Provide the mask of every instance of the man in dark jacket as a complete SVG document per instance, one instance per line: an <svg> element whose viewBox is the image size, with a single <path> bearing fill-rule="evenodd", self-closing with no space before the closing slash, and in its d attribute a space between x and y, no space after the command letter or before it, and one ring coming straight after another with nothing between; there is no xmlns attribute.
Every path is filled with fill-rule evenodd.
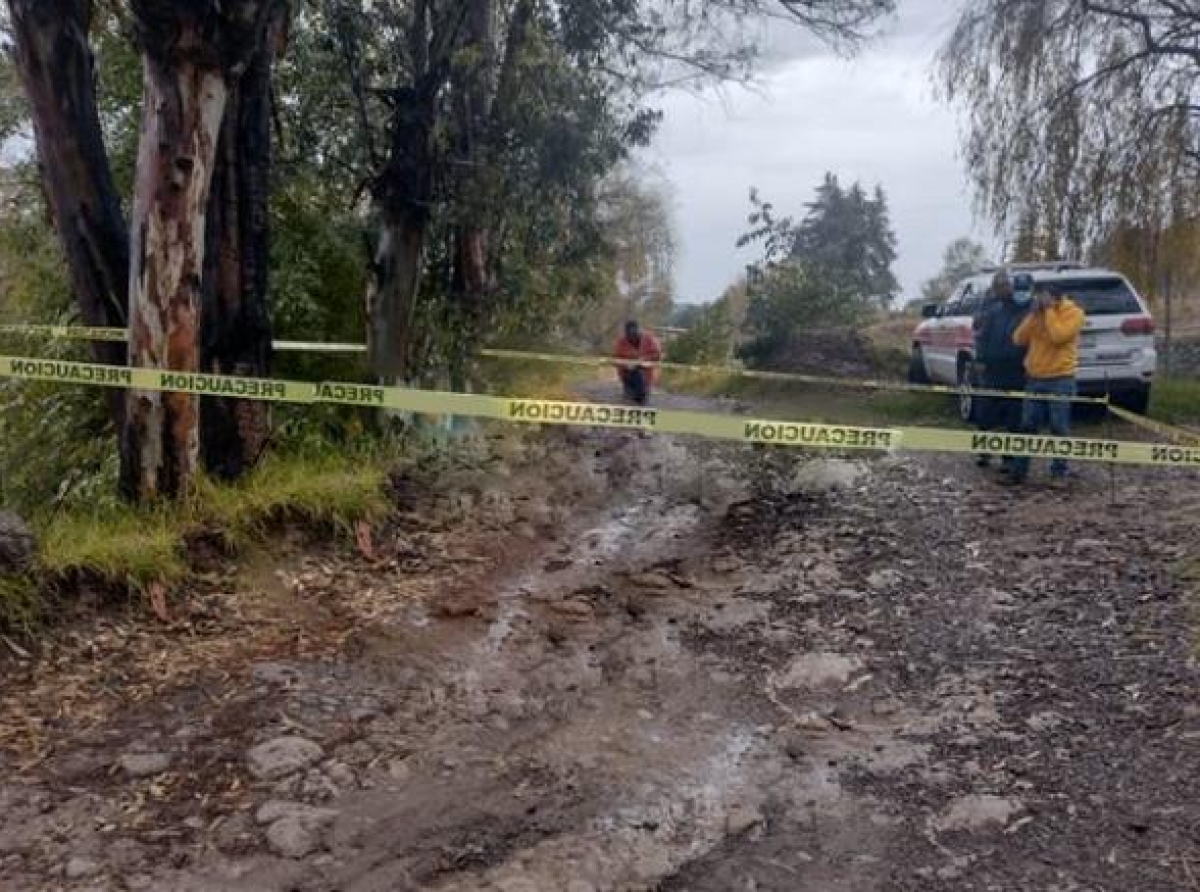
<svg viewBox="0 0 1200 892"><path fill-rule="evenodd" d="M990 390L1023 391L1025 387L1024 348L1014 344L1013 334L1028 313L1028 297L1032 291L1032 278L1027 275L1018 275L1012 281L1004 270L995 275L988 297L974 319L975 363L982 367L981 386ZM1022 402L1019 397L982 396L977 418L979 430L1021 433ZM978 464L985 468L990 462L990 455L979 455ZM1004 457L1003 465L1008 465L1010 457Z"/></svg>

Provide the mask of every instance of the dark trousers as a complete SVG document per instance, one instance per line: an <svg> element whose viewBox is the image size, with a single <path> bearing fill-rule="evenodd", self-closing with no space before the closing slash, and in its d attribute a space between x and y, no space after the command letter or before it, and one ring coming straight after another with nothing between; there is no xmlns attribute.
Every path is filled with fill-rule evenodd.
<svg viewBox="0 0 1200 892"><path fill-rule="evenodd" d="M646 405L649 395L649 388L648 371L643 368L621 368L619 372L625 398L639 405Z"/></svg>
<svg viewBox="0 0 1200 892"><path fill-rule="evenodd" d="M1023 429L1023 399L1019 397L983 396L977 414L977 425L980 431L993 432L1021 433ZM981 385L984 389L1023 392L1025 388L1025 377L1011 374L984 374ZM1004 460L1005 465L1010 463L1011 457L1005 455Z"/></svg>

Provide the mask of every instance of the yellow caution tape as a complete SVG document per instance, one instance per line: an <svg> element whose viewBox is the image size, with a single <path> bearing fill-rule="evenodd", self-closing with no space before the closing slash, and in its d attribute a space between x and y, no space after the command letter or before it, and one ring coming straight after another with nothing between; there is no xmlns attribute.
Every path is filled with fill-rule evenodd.
<svg viewBox="0 0 1200 892"><path fill-rule="evenodd" d="M1084 461L1175 467L1200 467L1200 446L1192 446L1033 435L982 433L949 429L910 427L877 428L757 418L655 408L449 393L341 382L301 382L135 368L24 357L0 357L0 377L261 400L302 404L325 403L393 409L428 414L448 414L526 424L548 424L641 430L658 433L691 435L769 446L842 450L980 453L1038 457L1061 457Z"/></svg>
<svg viewBox="0 0 1200 892"><path fill-rule="evenodd" d="M658 362L532 352L493 348L480 350L480 355L493 358L535 361L593 367L644 367L664 370L729 375L755 380L800 383L882 391L923 393L955 396L992 397L1099 405L1108 405L1108 398L1035 394L1018 391L912 383L871 379L854 379L796 373L751 370L727 366L697 365L662 361ZM27 325L0 325L0 334L9 333L37 334L66 339L122 341L127 339L126 329ZM367 347L361 344L283 340L273 341L274 350L290 352L312 352L366 354Z"/></svg>
<svg viewBox="0 0 1200 892"><path fill-rule="evenodd" d="M99 327L9 324L0 325L0 334L15 334L48 337L55 339L124 342L128 340L128 329ZM277 340L272 343L275 350L290 352L311 352L365 354L368 348L362 344L284 340Z"/></svg>
<svg viewBox="0 0 1200 892"><path fill-rule="evenodd" d="M39 336L62 339L122 342L127 340L128 334L126 328L115 328L68 326L13 324L2 324L0 328L0 334L17 334Z"/></svg>
<svg viewBox="0 0 1200 892"><path fill-rule="evenodd" d="M533 360L542 362L600 367L640 367L735 376L755 380L786 382L897 392L907 392L979 397L1001 397L1084 404L1107 405L1107 398L1037 394L1018 391L912 383L874 379L855 379L797 373L760 371L727 366L695 365L665 361L655 362L609 358L576 356L498 349L482 349L480 355L496 358Z"/></svg>
<svg viewBox="0 0 1200 892"><path fill-rule="evenodd" d="M1110 405L1109 410L1117 417L1141 428L1174 441L1193 446L1200 446L1200 432L1158 421L1114 405Z"/></svg>

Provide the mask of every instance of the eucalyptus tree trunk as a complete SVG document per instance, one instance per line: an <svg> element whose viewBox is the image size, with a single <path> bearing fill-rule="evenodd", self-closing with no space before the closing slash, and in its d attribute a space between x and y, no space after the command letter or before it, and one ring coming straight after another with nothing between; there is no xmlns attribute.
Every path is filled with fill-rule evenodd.
<svg viewBox="0 0 1200 892"><path fill-rule="evenodd" d="M121 327L126 326L129 253L128 232L104 143L95 97L95 71L88 35L92 14L91 0L8 0L16 63L29 101L44 189L65 258L80 317L88 326ZM91 348L96 361L119 365L126 363L125 344L93 341ZM118 390L107 391L110 413L119 428L123 417L126 396Z"/></svg>
<svg viewBox="0 0 1200 892"><path fill-rule="evenodd" d="M274 60L283 50L288 16L287 3L275 0L269 16L267 38L257 47L246 70L230 94L218 144L209 209L202 312L200 317L201 367L208 373L268 377L271 371L272 333L269 303L269 205L272 152L271 125L271 73ZM265 449L270 430L270 403L219 397L200 398L201 458L206 471L221 479L236 479L252 468Z"/></svg>
<svg viewBox="0 0 1200 892"><path fill-rule="evenodd" d="M444 80L440 70L427 73L415 86L393 91L388 155L383 169L372 185L372 197L382 219L373 258L367 296L369 361L374 375L385 381L404 380L411 372L416 302L422 275L432 199L435 160L432 144L437 98Z"/></svg>
<svg viewBox="0 0 1200 892"><path fill-rule="evenodd" d="M130 298L130 364L185 373L200 371L200 326L209 203L218 145L229 94L265 37L268 0L225 2L218 0L133 0L133 13L143 56L144 102L131 225ZM122 440L121 490L126 497L140 501L181 494L188 488L197 468L200 441L198 397L191 394L134 391L129 394Z"/></svg>

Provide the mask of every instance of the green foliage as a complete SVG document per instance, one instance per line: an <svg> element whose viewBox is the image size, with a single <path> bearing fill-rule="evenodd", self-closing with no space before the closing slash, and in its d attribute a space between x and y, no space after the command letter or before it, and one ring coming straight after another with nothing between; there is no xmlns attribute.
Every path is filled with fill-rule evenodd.
<svg viewBox="0 0 1200 892"><path fill-rule="evenodd" d="M44 614L45 604L34 578L27 574L0 575L0 629L12 629L23 632L31 631L41 620Z"/></svg>
<svg viewBox="0 0 1200 892"><path fill-rule="evenodd" d="M384 488L386 477L382 463L361 453L346 455L327 453L272 456L244 480L232 485L219 485L207 480L199 486L190 506L193 526L213 531L234 545L254 537L271 525L289 520L348 534L356 522L378 520L388 511Z"/></svg>
<svg viewBox="0 0 1200 892"><path fill-rule="evenodd" d="M747 293L743 283L728 288L722 297L710 304L689 306L687 313L676 314L672 321L675 325L687 329L668 344L667 358L678 363L724 365L732 361L746 314Z"/></svg>
<svg viewBox="0 0 1200 892"><path fill-rule="evenodd" d="M1194 425L1200 422L1200 380L1159 377L1155 382L1152 389L1149 416L1165 422Z"/></svg>
<svg viewBox="0 0 1200 892"><path fill-rule="evenodd" d="M0 576L0 628L28 628L43 619L47 609L47 595L53 588L84 579L127 592L144 592L153 584L178 585L188 576L187 542L195 536L216 536L229 547L238 548L260 537L275 524L290 522L338 533L348 533L359 520L378 521L388 510L385 457L361 448L344 452L298 453L273 456L248 477L233 486L203 480L183 504L166 508L143 508L102 500L90 505L75 502L35 523L39 544L35 565L28 574Z"/></svg>
<svg viewBox="0 0 1200 892"><path fill-rule="evenodd" d="M144 591L151 583L160 582L169 585L179 582L186 573L182 544L176 520L165 512L142 511L120 503L113 503L101 508L82 507L56 514L39 531L38 576L67 580L83 577L131 590Z"/></svg>
<svg viewBox="0 0 1200 892"><path fill-rule="evenodd" d="M0 438L0 504L30 518L45 514L65 503L86 504L111 497L116 477L115 441L104 402L104 392L97 388L69 387L48 383L0 380L0 416L3 420L3 434ZM55 236L46 224L43 207L30 178L31 170L24 166L8 172L13 191L10 208L0 224L0 323L38 322L65 324L77 322ZM0 350L10 354L65 359L88 360L86 345L37 337L1 335Z"/></svg>
<svg viewBox="0 0 1200 892"><path fill-rule="evenodd" d="M788 261L777 265L764 275L752 291L746 318L746 328L750 338L739 348L739 356L751 366L769 365L788 349L795 334L817 328L861 325L873 311L867 302L843 291L837 284L818 279L797 262Z"/></svg>
<svg viewBox="0 0 1200 892"><path fill-rule="evenodd" d="M762 244L765 257L750 268L751 295L745 324L749 338L739 351L750 364L768 363L788 346L795 334L813 328L857 325L889 303L898 285L890 268L895 258L895 236L891 229L885 196L879 187L870 198L858 183L844 190L835 176L827 174L799 225L790 218L776 218L772 206L752 191L753 211L749 219L751 230L739 241L739 245Z"/></svg>
<svg viewBox="0 0 1200 892"><path fill-rule="evenodd" d="M337 212L313 198L319 187L298 173L276 190L272 201L271 292L274 327L278 339L363 343L366 329L364 302L367 274L365 223L348 211ZM365 358L352 354L278 353L275 363L278 374L306 379L362 379L366 374Z"/></svg>
<svg viewBox="0 0 1200 892"><path fill-rule="evenodd" d="M964 124L964 153L980 212L1016 243L1018 256L1030 260L1083 256L1089 246L1119 224L1158 227L1196 214L1197 149L1200 145L1200 72L1194 42L1200 15L1194 3L1063 0L980 0L962 7L957 25L940 53L939 80L944 96L960 110Z"/></svg>
<svg viewBox="0 0 1200 892"><path fill-rule="evenodd" d="M937 274L922 285L921 298L915 304L939 302L947 299L952 289L964 278L978 272L988 264L985 248L966 237L957 239L947 246L943 254L942 267Z"/></svg>

